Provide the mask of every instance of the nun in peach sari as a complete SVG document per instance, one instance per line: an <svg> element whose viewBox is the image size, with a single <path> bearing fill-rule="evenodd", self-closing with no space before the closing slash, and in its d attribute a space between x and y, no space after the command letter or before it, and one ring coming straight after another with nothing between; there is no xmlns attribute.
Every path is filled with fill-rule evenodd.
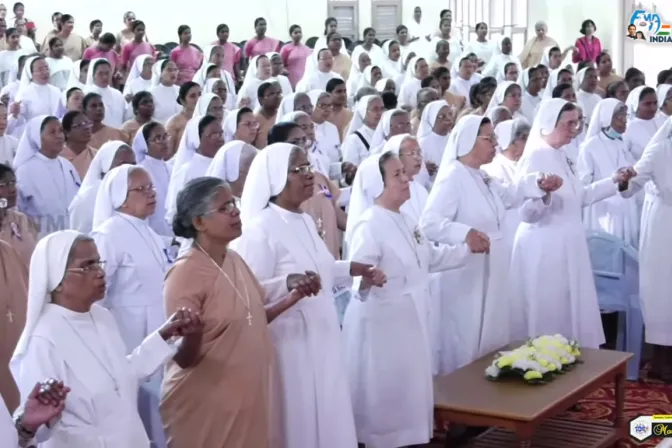
<svg viewBox="0 0 672 448"><path fill-rule="evenodd" d="M155 211L148 219L149 224L153 231L162 236L167 237L173 237L172 227L167 222L165 218L166 209L165 205L170 179L170 170L165 160L169 151L169 140L165 127L156 121L151 121L139 129L132 143L137 165L141 166L150 174L154 188L156 204Z"/></svg>
<svg viewBox="0 0 672 448"><path fill-rule="evenodd" d="M77 194L68 207L70 228L85 234L90 233L93 228L94 209L99 188L106 173L115 167L126 164L135 165L136 161L135 156L131 148L122 141L111 141L106 143L100 148L96 154Z"/></svg>
<svg viewBox="0 0 672 448"><path fill-rule="evenodd" d="M92 237L96 244L100 257L105 260L106 294L101 304L113 315L126 347L126 353L130 354L145 338L161 327L166 319L163 303L163 282L172 260L164 240L151 229L148 219L154 212L157 204L156 195L150 174L142 168L134 165L122 165L109 171L105 176L98 190L94 209ZM138 410L153 446L166 447L166 442L159 413L160 389L162 374L158 373L140 383L138 398Z"/></svg>
<svg viewBox="0 0 672 448"><path fill-rule="evenodd" d="M422 234L415 219L404 212L403 207L412 194L403 163L395 153L384 150L382 154L372 155L362 163L355 177L352 205L348 218L348 229L352 229L348 238L349 260L378 266L387 273L387 282L379 288L362 279L355 279L353 288L357 293L346 311L343 328L349 379L358 442L370 447L385 448L427 444L433 435L433 392L432 361L430 344L428 296L431 273L461 267L469 255L469 248L463 243L457 246L435 245ZM402 407L391 406L391 403L405 403Z"/></svg>
<svg viewBox="0 0 672 448"><path fill-rule="evenodd" d="M16 206L18 193L16 185L16 177L12 169L8 166L0 164L0 239L9 244L17 253L22 263L28 268L33 251L37 241L37 231L26 215L17 210Z"/></svg>
<svg viewBox="0 0 672 448"><path fill-rule="evenodd" d="M480 167L491 162L496 153L496 142L492 125L488 118L469 115L460 119L452 132L435 182L420 220L420 228L433 243L454 245L467 242L471 251L463 267L440 274L441 299L432 304L434 349L437 363L435 367L438 374L447 374L510 342L509 309L512 292L509 276L511 252L503 237L503 224L506 210L520 205L525 198L542 198L546 193L541 187L545 178L532 174L516 184L506 184L486 175Z"/></svg>

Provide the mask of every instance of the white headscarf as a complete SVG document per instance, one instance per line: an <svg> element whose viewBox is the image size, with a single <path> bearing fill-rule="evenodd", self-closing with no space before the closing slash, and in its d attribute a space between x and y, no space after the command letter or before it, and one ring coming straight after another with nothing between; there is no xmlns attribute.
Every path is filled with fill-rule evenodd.
<svg viewBox="0 0 672 448"><path fill-rule="evenodd" d="M250 84L256 81L268 81L269 82L273 80L272 76L265 80L260 80L258 77L258 68L257 64L260 57L267 57L264 55L257 55L252 58L249 63L243 82L243 86ZM241 87L241 91L244 89Z"/></svg>
<svg viewBox="0 0 672 448"><path fill-rule="evenodd" d="M561 110L568 102L560 98L554 98L543 100L540 105L539 111L536 116L533 124L522 156L519 162L519 167L523 167L527 162L532 153L541 148L547 147L544 137L549 135L555 129Z"/></svg>
<svg viewBox="0 0 672 448"><path fill-rule="evenodd" d="M212 100L219 97L218 95L211 93L203 93L200 97L196 105L192 118L197 117L202 117L207 115L207 110Z"/></svg>
<svg viewBox="0 0 672 448"><path fill-rule="evenodd" d="M542 58L540 64L545 66L550 70L554 70L556 69L551 69L550 64L550 54L551 50L556 47L551 46L544 48Z"/></svg>
<svg viewBox="0 0 672 448"><path fill-rule="evenodd" d="M240 168L240 162L243 151L257 153L257 150L253 147L240 140L235 140L226 144L217 152L210 165L206 173L206 176L216 177L230 183L235 181L239 178Z"/></svg>
<svg viewBox="0 0 672 448"><path fill-rule="evenodd" d="M17 344L10 362L10 368L16 381L21 375L21 362L25 354L34 330L41 316L45 305L51 302L51 293L59 286L65 275L69 254L77 238L83 236L81 233L71 230L65 230L52 233L41 239L37 244L31 257L26 317L26 321L23 331Z"/></svg>
<svg viewBox="0 0 672 448"><path fill-rule="evenodd" d="M205 117L198 117L194 116L189 121L181 138L177 151L173 157L174 161L172 168L171 180L173 175L179 171L180 167L191 160L196 152L196 150L200 145L199 127L200 121Z"/></svg>
<svg viewBox="0 0 672 448"><path fill-rule="evenodd" d="M543 93L542 99L552 99L552 94L554 89L558 84L559 75L561 70L565 70L563 68L559 68L550 71L546 87Z"/></svg>
<svg viewBox="0 0 672 448"><path fill-rule="evenodd" d="M353 116L350 122L346 131L346 136L351 134L358 130L364 125L364 121L370 102L375 99L381 97L377 95L367 95L363 96L355 106Z"/></svg>
<svg viewBox="0 0 672 448"><path fill-rule="evenodd" d="M68 80L66 90L76 87L82 89L84 88L85 84L81 83L79 79L81 72L81 66L82 60L78 60L73 63Z"/></svg>
<svg viewBox="0 0 672 448"><path fill-rule="evenodd" d="M197 83L203 87L205 83L207 78L207 72L210 66L215 66L216 64L211 63L210 60L213 50L217 48L217 45L209 45L204 47L202 60L201 65L198 70L194 75L192 81Z"/></svg>
<svg viewBox="0 0 672 448"><path fill-rule="evenodd" d="M29 86L32 81L31 65L36 59L41 56L33 56L26 59L22 72L21 78L19 84L19 88L17 92L17 98L20 98L20 94Z"/></svg>
<svg viewBox="0 0 672 448"><path fill-rule="evenodd" d="M102 181L103 175L109 171L116 155L120 148L124 146L129 146L125 142L117 140L109 141L102 145L95 155L83 180L78 195L84 192L87 188L98 187Z"/></svg>
<svg viewBox="0 0 672 448"><path fill-rule="evenodd" d="M657 97L658 109L662 108L667 96L668 92L672 87L672 85L668 84L660 84L656 89Z"/></svg>
<svg viewBox="0 0 672 448"><path fill-rule="evenodd" d="M13 169L16 170L35 156L41 150L41 129L43 122L50 116L44 115L35 117L29 121L19 142L13 162Z"/></svg>
<svg viewBox="0 0 672 448"><path fill-rule="evenodd" d="M276 115L276 124L280 122L282 116L294 111L296 93L292 93L292 94L284 96L281 101Z"/></svg>
<svg viewBox="0 0 672 448"><path fill-rule="evenodd" d="M93 216L93 223L92 228L95 229L113 216L115 212L126 200L128 193L128 179L131 172L135 170L144 170L141 167L132 165L121 165L110 170L103 179L97 193Z"/></svg>
<svg viewBox="0 0 672 448"><path fill-rule="evenodd" d="M393 116L398 113L406 113L403 109L396 108L384 112L375 130L370 143L370 149L375 150L379 147L385 143L391 131L390 127L391 125L391 120Z"/></svg>
<svg viewBox="0 0 672 448"><path fill-rule="evenodd" d="M380 67L383 73L383 76L387 76L391 78L397 78L398 76L403 74L403 66L401 54L396 62L390 59L390 45L393 43L399 43L392 39L387 41L382 45L382 49L385 56L385 61L382 68Z"/></svg>
<svg viewBox="0 0 672 448"><path fill-rule="evenodd" d="M451 163L459 158L469 154L475 145L479 130L484 117L473 115L466 115L461 118L451 133L437 175L434 185L438 184L446 178L449 172L449 168Z"/></svg>
<svg viewBox="0 0 672 448"><path fill-rule="evenodd" d="M144 160L147 155L148 151L148 144L144 136L144 129L147 124L141 126L136 133L131 145L135 155L136 164L140 164Z"/></svg>
<svg viewBox="0 0 672 448"><path fill-rule="evenodd" d="M374 203L375 199L381 195L384 189L384 184L382 176L380 172L379 163L381 157L383 153L371 155L362 161L359 165L353 181L347 217L346 228L344 238L346 246L350 243L355 226L362 216Z"/></svg>
<svg viewBox="0 0 672 448"><path fill-rule="evenodd" d="M223 124L224 136L225 142L231 141L235 139L235 135L237 131L237 126L238 116L241 109L234 109L225 116Z"/></svg>
<svg viewBox="0 0 672 448"><path fill-rule="evenodd" d="M319 71L319 54L324 50L330 51L327 46L318 48L314 48L312 53L306 61L304 72L303 76L299 82L302 84L310 79L312 75ZM353 61L353 69L356 65Z"/></svg>
<svg viewBox="0 0 672 448"><path fill-rule="evenodd" d="M311 103L314 109L316 108L320 98L323 96L327 96L328 94L326 91L318 89L314 89L309 92L308 93Z"/></svg>
<svg viewBox="0 0 672 448"><path fill-rule="evenodd" d="M359 80L357 87L357 91L362 88L369 87L374 89L374 84L372 84L372 71L375 67L381 69L376 65L373 64L368 66L364 69L363 73Z"/></svg>
<svg viewBox="0 0 672 448"><path fill-rule="evenodd" d="M432 134L432 130L436 121L438 114L443 107L450 107L446 100L437 100L429 103L424 109L422 113L417 133L417 138L425 138Z"/></svg>
<svg viewBox="0 0 672 448"><path fill-rule="evenodd" d="M226 82L222 79L216 78L210 78L205 81L203 88L203 93L214 93L214 87L216 83L221 82L225 84L226 86ZM228 93L228 85L227 87L227 95Z"/></svg>
<svg viewBox="0 0 672 448"><path fill-rule="evenodd" d="M89 69L87 73L86 84L87 86L91 86L95 85L94 82L95 71L97 67L97 65L103 61L107 62L109 65L109 61L105 58L95 58L90 62Z"/></svg>
<svg viewBox="0 0 672 448"><path fill-rule="evenodd" d="M580 90L582 84L587 72L590 68L591 69L595 70L591 67L584 67L583 69L579 70L577 74L575 75L573 80L574 82L573 86L575 90L576 91Z"/></svg>
<svg viewBox="0 0 672 448"><path fill-rule="evenodd" d="M129 72L125 85L124 90L124 94L130 93L130 86L133 81L141 77L142 72L144 64L147 59L153 57L150 55L144 54L139 56L135 59L133 64ZM75 63L77 66L79 72L79 64L80 60ZM153 69L152 72L153 75ZM152 81L152 79L149 80Z"/></svg>
<svg viewBox="0 0 672 448"><path fill-rule="evenodd" d="M486 115L490 111L496 107L501 106L504 101L505 96L508 88L513 85L518 85L511 81L503 81L498 84L494 94L493 94L486 110Z"/></svg>
<svg viewBox="0 0 672 448"><path fill-rule="evenodd" d="M493 129L497 138L498 146L499 150L502 151L506 150L513 142L518 129L522 126L530 126L526 118L522 117L519 117L514 119L501 122Z"/></svg>
<svg viewBox="0 0 672 448"><path fill-rule="evenodd" d="M262 210L266 208L271 197L279 195L286 185L289 167L289 159L291 152L295 146L288 143L276 143L268 146L256 156L250 167L241 198L241 219L244 226L249 224Z"/></svg>
<svg viewBox="0 0 672 448"><path fill-rule="evenodd" d="M531 68L526 68L520 72L517 82L517 83L521 88L523 92L527 91L527 88L529 84L529 72Z"/></svg>
<svg viewBox="0 0 672 448"><path fill-rule="evenodd" d="M416 65L420 60L424 60L426 58L418 56L414 56L409 62L406 71L404 81L412 80L413 79L417 79Z"/></svg>
<svg viewBox="0 0 672 448"><path fill-rule="evenodd" d="M657 131L651 139L647 145L644 151L645 152L650 149L656 145L669 145L672 141L672 118L667 118L663 124Z"/></svg>
<svg viewBox="0 0 672 448"><path fill-rule="evenodd" d="M598 134L602 129L610 126L615 110L624 104L615 98L607 98L602 100L601 100L595 108L592 115L585 139L586 140Z"/></svg>
<svg viewBox="0 0 672 448"><path fill-rule="evenodd" d="M375 88L378 92L382 94L385 90L389 81L395 82L395 92L396 90L396 82L391 78L381 78L380 80L376 82L375 87Z"/></svg>
<svg viewBox="0 0 672 448"><path fill-rule="evenodd" d="M170 60L164 58L158 60L154 63L152 67L152 71L151 84L154 85L159 85L162 75L162 71L163 73L162 67L165 62L166 66L170 61Z"/></svg>
<svg viewBox="0 0 672 448"><path fill-rule="evenodd" d="M643 85L631 90L626 100L626 105L628 109L628 121L631 121L636 118L636 113L638 109L639 105L640 97L644 89L649 86Z"/></svg>

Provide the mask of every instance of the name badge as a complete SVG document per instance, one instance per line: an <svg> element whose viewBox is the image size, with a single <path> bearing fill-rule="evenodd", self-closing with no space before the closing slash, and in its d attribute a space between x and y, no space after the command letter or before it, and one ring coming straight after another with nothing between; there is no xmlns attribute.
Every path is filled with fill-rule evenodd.
<svg viewBox="0 0 672 448"><path fill-rule="evenodd" d="M328 187L324 185L320 185L320 189L324 196L328 198L328 199L332 199L333 197Z"/></svg>
<svg viewBox="0 0 672 448"><path fill-rule="evenodd" d="M70 174L73 181L77 187L81 187L81 183L77 181L77 180L73 172L71 171L70 170Z"/></svg>
<svg viewBox="0 0 672 448"><path fill-rule="evenodd" d="M166 258L166 260L168 264L172 264L175 260L175 258L171 252L168 248L164 248L163 251Z"/></svg>

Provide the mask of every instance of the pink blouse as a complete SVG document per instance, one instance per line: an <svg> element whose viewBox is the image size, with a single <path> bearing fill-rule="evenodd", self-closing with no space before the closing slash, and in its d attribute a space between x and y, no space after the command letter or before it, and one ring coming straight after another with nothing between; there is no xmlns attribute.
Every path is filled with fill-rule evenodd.
<svg viewBox="0 0 672 448"><path fill-rule="evenodd" d="M596 62L597 58L602 51L601 42L597 37L593 37L590 41L584 36L576 40L575 47L579 50L573 52L572 59L573 63L579 63L583 61L588 61L590 60Z"/></svg>
<svg viewBox="0 0 672 448"><path fill-rule="evenodd" d="M235 82L237 81L234 69L234 65L240 63L241 58L242 54L241 49L236 45L229 42L222 44L221 45L218 40L211 45L218 45L222 47L224 51L224 56L222 66L221 68L225 70L230 73Z"/></svg>
<svg viewBox="0 0 672 448"><path fill-rule="evenodd" d="M88 48L83 52L82 59L86 59L91 60L98 58L103 58L107 59L111 66L113 73L121 60L119 56L113 49L107 52L103 52L94 46Z"/></svg>
<svg viewBox="0 0 672 448"><path fill-rule="evenodd" d="M178 74L177 85L181 85L187 81L191 81L201 65L203 58L203 54L195 48L191 46L185 48L178 46L171 51L170 58L177 66L179 71Z"/></svg>
<svg viewBox="0 0 672 448"><path fill-rule="evenodd" d="M280 51L280 55L288 72L288 77L293 87L296 87L296 85L303 76L307 59L312 54L312 50L308 47L302 44L296 45L291 43L283 46Z"/></svg>
<svg viewBox="0 0 672 448"><path fill-rule="evenodd" d="M265 37L259 41L255 36L247 41L244 47L244 55L248 58L264 54L271 52L279 52L280 48L280 41L272 38Z"/></svg>
<svg viewBox="0 0 672 448"><path fill-rule="evenodd" d="M133 64L136 58L141 55L149 55L155 58L156 52L155 48L147 42L136 43L135 41L131 41L123 46L121 56L121 64L128 70Z"/></svg>

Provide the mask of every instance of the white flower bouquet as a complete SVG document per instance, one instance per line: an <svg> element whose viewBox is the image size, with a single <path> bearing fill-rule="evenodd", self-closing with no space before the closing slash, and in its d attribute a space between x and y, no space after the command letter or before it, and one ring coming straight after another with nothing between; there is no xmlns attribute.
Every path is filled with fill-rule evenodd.
<svg viewBox="0 0 672 448"><path fill-rule="evenodd" d="M486 378L490 380L497 380L507 377L522 378L527 384L543 384L552 380L555 375L564 373L574 368L580 361L581 352L577 341L571 341L560 335L547 335L531 339L525 344L520 347L510 351L499 352L491 364L485 371Z"/></svg>

